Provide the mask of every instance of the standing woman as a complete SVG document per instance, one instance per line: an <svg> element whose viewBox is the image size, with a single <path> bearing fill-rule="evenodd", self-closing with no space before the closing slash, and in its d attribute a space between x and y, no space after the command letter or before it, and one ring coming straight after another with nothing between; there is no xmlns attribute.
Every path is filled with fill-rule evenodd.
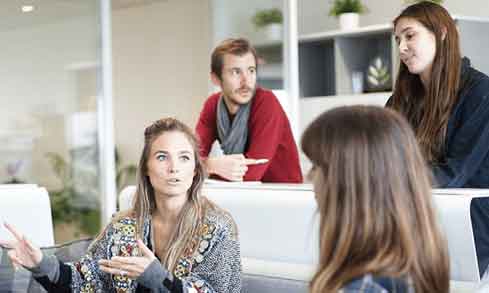
<svg viewBox="0 0 489 293"><path fill-rule="evenodd" d="M471 67L469 59L461 56L458 33L454 21L446 10L441 6L427 1L408 6L394 21L394 34L399 47L400 59L400 67L393 95L387 102L387 106L403 114L414 129L417 140L425 157L430 165L436 180L436 186L446 188L468 187L473 188L489 188L489 77ZM475 199L471 207L471 214L481 275L489 264L489 202L485 199Z"/></svg>
<svg viewBox="0 0 489 293"><path fill-rule="evenodd" d="M229 214L219 208L200 194L205 174L198 152L197 142L189 127L173 118L157 120L145 130L145 142L138 168L137 187L133 208L116 216L91 245L86 255L74 263L61 263L53 256L43 255L40 249L36 247L10 225L5 225L15 237L15 241L0 241L2 245L10 248L9 257L16 266L22 265L32 271L35 278L50 292L172 292L239 293L241 286L240 272L241 268L239 248L235 223Z"/></svg>
<svg viewBox="0 0 489 293"><path fill-rule="evenodd" d="M313 183L320 219L320 246L319 267L310 284L310 292L376 293L387 292L410 293L449 293L449 263L447 245L439 230L431 200L431 185L429 171L422 156L413 133L407 121L394 111L372 106L352 106L337 108L324 113L308 126L303 135L301 145L304 152L314 165L309 175Z"/></svg>

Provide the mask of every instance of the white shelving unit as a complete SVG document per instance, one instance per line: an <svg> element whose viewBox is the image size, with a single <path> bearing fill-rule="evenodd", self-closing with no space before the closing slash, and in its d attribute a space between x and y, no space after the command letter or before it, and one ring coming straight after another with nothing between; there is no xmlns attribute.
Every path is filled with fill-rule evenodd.
<svg viewBox="0 0 489 293"><path fill-rule="evenodd" d="M388 67L391 80L385 91L391 91L394 68L393 56L395 56L393 43L392 28L391 24L382 24L363 27L351 30L336 30L305 35L300 37L300 90L302 98L347 95L353 95L352 76L353 72L361 72L363 76L363 91L367 93L369 89L365 80L365 76L368 66L376 57L380 57Z"/></svg>
<svg viewBox="0 0 489 293"><path fill-rule="evenodd" d="M380 52L385 55L384 59L390 62L392 54L391 49L391 25L375 25L347 31L338 30L304 35L299 37L299 71L300 97L334 96L340 94L351 94L351 72L366 67L368 62ZM278 41L259 43L256 46L259 55L265 64L260 64L258 75L259 83L266 87L269 80L279 81L283 79L283 74L279 69L283 63L282 54L282 43ZM272 67L274 73L270 74Z"/></svg>
<svg viewBox="0 0 489 293"><path fill-rule="evenodd" d="M389 85L384 92L386 94L390 92L394 84L399 62L397 45L392 34L392 23L366 26L351 30L334 30L303 35L299 36L299 76L300 98L343 96L349 96L353 95L352 84L352 73L357 70L364 74L364 94L372 92L365 79L368 66L378 55L388 67L390 76ZM469 17L454 15L460 35L462 54L469 57L475 67L489 75L489 60L480 49L489 47L489 19ZM267 81L274 80L276 85L283 81L282 64L282 41L276 41L272 42L258 43L256 46L259 54L265 62L261 67L262 75L259 74L259 82L267 87Z"/></svg>

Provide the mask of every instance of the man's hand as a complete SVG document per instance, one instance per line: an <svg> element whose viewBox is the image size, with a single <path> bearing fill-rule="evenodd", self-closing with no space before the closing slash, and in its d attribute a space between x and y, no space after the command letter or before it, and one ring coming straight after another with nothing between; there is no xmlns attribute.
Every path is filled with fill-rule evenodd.
<svg viewBox="0 0 489 293"><path fill-rule="evenodd" d="M242 181L245 174L248 169L247 165L261 164L269 161L265 159L249 159L245 158L243 154L233 154L231 155L225 155L217 157L208 158L206 161L207 170L209 174L215 174L221 176L221 177L231 181Z"/></svg>

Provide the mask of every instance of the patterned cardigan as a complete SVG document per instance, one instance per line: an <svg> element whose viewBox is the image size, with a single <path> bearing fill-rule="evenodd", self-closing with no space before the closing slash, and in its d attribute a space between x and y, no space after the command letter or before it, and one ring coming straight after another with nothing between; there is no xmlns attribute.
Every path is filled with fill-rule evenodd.
<svg viewBox="0 0 489 293"><path fill-rule="evenodd" d="M182 281L184 292L212 293L239 293L241 289L241 269L239 243L237 237L236 226L231 216L224 212L211 209L207 213L197 236L198 245L196 251L188 251L178 262L173 275ZM99 269L97 261L101 259L109 259L113 256L133 256L138 255L138 248L136 242L136 219L126 217L109 224L99 239L91 244L86 255L77 262L68 264L71 268L71 289L75 292L144 292L136 281L119 275L111 275L103 272ZM144 241L147 246L151 241L151 220L147 219L144 224Z"/></svg>

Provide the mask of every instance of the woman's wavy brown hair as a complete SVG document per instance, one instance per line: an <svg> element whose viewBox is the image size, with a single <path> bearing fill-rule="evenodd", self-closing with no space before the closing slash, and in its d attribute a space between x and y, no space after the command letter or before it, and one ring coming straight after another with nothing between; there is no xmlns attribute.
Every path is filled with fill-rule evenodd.
<svg viewBox="0 0 489 293"><path fill-rule="evenodd" d="M455 23L447 11L441 6L429 1L423 1L405 8L393 22L395 27L401 18L408 18L416 20L434 34L436 42L436 52L431 71L431 78L429 86L425 89L420 79L419 75L410 73L404 63L400 62L399 72L392 98L387 106L397 110L405 116L414 129L416 137L426 159L431 163L439 163L445 141L448 122L451 112L457 101L460 81L461 57L458 32Z"/></svg>
<svg viewBox="0 0 489 293"><path fill-rule="evenodd" d="M320 219L320 250L319 267L310 284L311 293L335 292L353 279L368 274L405 278L413 282L416 292L444 293L449 291L449 262L446 242L440 233L431 201L430 176L412 130L406 120L392 110L369 106L351 106L337 108L322 114L304 132L301 143L304 153L313 163L314 186Z"/></svg>

